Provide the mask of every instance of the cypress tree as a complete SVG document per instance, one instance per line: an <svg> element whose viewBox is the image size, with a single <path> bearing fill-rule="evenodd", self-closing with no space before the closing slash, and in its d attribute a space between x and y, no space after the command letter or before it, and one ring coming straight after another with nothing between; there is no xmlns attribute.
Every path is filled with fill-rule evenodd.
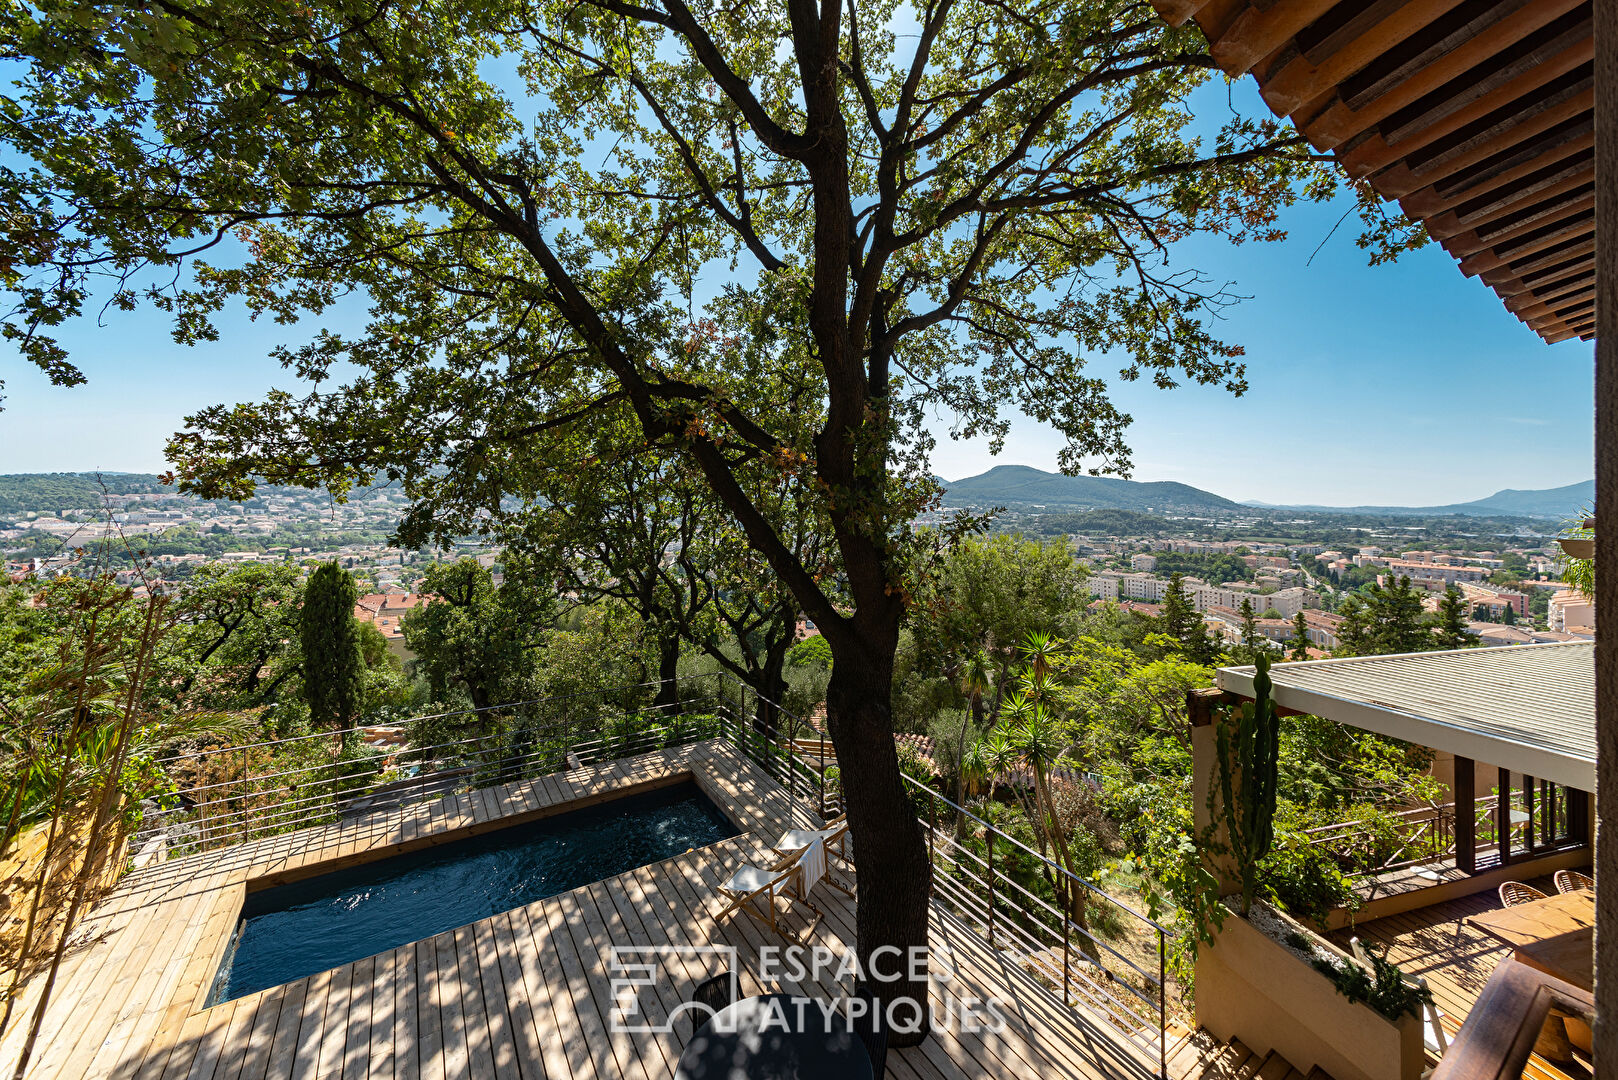
<svg viewBox="0 0 1618 1080"><path fill-rule="evenodd" d="M354 610L358 594L352 577L334 561L316 566L307 583L299 622L305 693L314 726L340 729L352 726L360 711L363 661Z"/></svg>
<svg viewBox="0 0 1618 1080"><path fill-rule="evenodd" d="M1183 575L1176 572L1171 575L1169 585L1163 600L1161 615L1163 633L1185 645L1191 637L1196 613L1183 582Z"/></svg>
<svg viewBox="0 0 1618 1080"><path fill-rule="evenodd" d="M1293 637L1290 658L1294 660L1308 660L1308 637L1307 622L1302 610L1295 614L1292 627Z"/></svg>
<svg viewBox="0 0 1618 1080"><path fill-rule="evenodd" d="M1463 595L1454 584L1447 587L1439 604L1436 623L1433 630L1435 643L1439 648L1452 649L1465 647L1474 640L1467 628L1466 610Z"/></svg>
<svg viewBox="0 0 1618 1080"><path fill-rule="evenodd" d="M1246 660L1255 663L1260 649L1259 640L1261 636L1256 625L1257 616L1250 597L1243 597L1239 609L1241 621L1242 644Z"/></svg>

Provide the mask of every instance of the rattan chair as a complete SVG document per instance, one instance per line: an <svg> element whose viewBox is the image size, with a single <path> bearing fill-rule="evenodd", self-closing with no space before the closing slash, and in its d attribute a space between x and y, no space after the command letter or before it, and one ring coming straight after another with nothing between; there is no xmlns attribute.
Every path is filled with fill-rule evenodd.
<svg viewBox="0 0 1618 1080"><path fill-rule="evenodd" d="M1556 872L1553 879L1559 893L1568 893L1580 891L1594 891L1594 879L1590 876L1573 870L1562 870Z"/></svg>
<svg viewBox="0 0 1618 1080"><path fill-rule="evenodd" d="M701 1007L688 1010L694 1031L701 1028L713 1015L734 1003L733 994L735 979L729 970L704 980L695 987L689 1001Z"/></svg>
<svg viewBox="0 0 1618 1080"><path fill-rule="evenodd" d="M1548 894L1533 887L1519 882L1511 881L1499 885L1499 894L1502 904L1507 907L1515 906L1546 898Z"/></svg>

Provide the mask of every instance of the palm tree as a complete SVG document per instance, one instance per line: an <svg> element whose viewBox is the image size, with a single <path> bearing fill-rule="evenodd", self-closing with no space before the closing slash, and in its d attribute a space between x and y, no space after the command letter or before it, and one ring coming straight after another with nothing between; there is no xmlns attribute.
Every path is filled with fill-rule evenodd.
<svg viewBox="0 0 1618 1080"><path fill-rule="evenodd" d="M1076 877L1065 833L1062 826L1050 782L1050 772L1060 761L1069 743L1057 718L1043 704L1034 704L1024 710L1019 724L1008 732L1008 742L1032 776L1037 810L1037 831L1046 835L1061 867ZM1065 877L1052 885L1077 925L1087 931L1086 912L1082 888Z"/></svg>
<svg viewBox="0 0 1618 1080"><path fill-rule="evenodd" d="M980 729L983 721L983 697L991 687L989 662L981 652L976 652L968 662L963 673L961 688L969 702L969 711L963 712L957 745L956 780L956 802L958 807L955 830L957 840L964 838L966 830L964 809L966 794L965 759L968 726L969 722Z"/></svg>

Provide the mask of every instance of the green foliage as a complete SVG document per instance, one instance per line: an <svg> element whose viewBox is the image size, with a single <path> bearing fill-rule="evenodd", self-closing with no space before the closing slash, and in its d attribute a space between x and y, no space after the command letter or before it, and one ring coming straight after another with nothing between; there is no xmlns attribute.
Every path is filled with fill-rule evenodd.
<svg viewBox="0 0 1618 1080"><path fill-rule="evenodd" d="M1292 627L1292 635L1289 658L1296 661L1308 660L1309 641L1307 620L1301 609L1294 616Z"/></svg>
<svg viewBox="0 0 1618 1080"><path fill-rule="evenodd" d="M1218 643L1212 636L1201 613L1197 611L1184 585L1182 574L1171 574L1169 587L1164 596L1159 622L1162 634L1176 642L1178 649L1185 658L1193 663L1211 666L1220 661L1221 653Z"/></svg>
<svg viewBox="0 0 1618 1080"><path fill-rule="evenodd" d="M1271 684L1268 658L1259 657L1253 681L1254 699L1225 712L1225 720L1216 725L1216 779L1209 792L1210 809L1225 828L1225 840L1242 882L1241 914L1246 917L1259 889L1260 864L1269 854L1273 845L1280 756L1279 722L1269 695Z"/></svg>
<svg viewBox="0 0 1618 1080"><path fill-rule="evenodd" d="M1376 952L1367 947L1370 969L1359 963L1317 955L1311 962L1316 969L1331 979L1339 993L1350 1000L1366 1005L1387 1019L1397 1021L1407 1015L1421 1017L1424 1006L1433 1004L1431 992L1425 988L1407 982L1401 969L1386 957L1385 952Z"/></svg>
<svg viewBox="0 0 1618 1080"><path fill-rule="evenodd" d="M1336 908L1356 906L1357 900L1352 879L1341 867L1331 850L1309 843L1309 838L1294 830L1280 836L1258 868L1257 877L1260 889L1267 894L1283 909L1299 918L1322 924L1329 912Z"/></svg>
<svg viewBox="0 0 1618 1080"><path fill-rule="evenodd" d="M787 664L791 667L813 667L826 671L830 670L833 660L830 645L822 635L814 634L796 643L787 651Z"/></svg>
<svg viewBox="0 0 1618 1080"><path fill-rule="evenodd" d="M1433 636L1426 622L1422 606L1422 593L1411 582L1408 576L1399 577L1389 574L1387 584L1368 584L1361 592L1345 598L1338 612L1344 618L1337 631L1339 645L1333 655L1348 656L1369 655L1423 651L1433 647Z"/></svg>
<svg viewBox="0 0 1618 1080"><path fill-rule="evenodd" d="M155 475L115 473L0 474L0 520L12 520L29 511L54 512L83 509L100 510L104 505L105 494L155 493L172 492L173 487L164 487Z"/></svg>
<svg viewBox="0 0 1618 1080"><path fill-rule="evenodd" d="M299 617L299 628L305 698L308 703L312 722L319 727L342 729L352 726L361 712L363 660L358 626L353 613L358 594L352 577L334 561L318 565L309 576Z"/></svg>
<svg viewBox="0 0 1618 1080"><path fill-rule="evenodd" d="M536 589L522 576L509 573L505 584L496 590L490 571L470 556L451 563L437 563L428 568L420 590L437 599L408 613L400 622L406 644L415 653L418 673L425 678L434 698L447 701L453 693L464 692L477 709L539 695L536 680L536 651L551 617L551 596Z"/></svg>
<svg viewBox="0 0 1618 1080"><path fill-rule="evenodd" d="M1451 583L1445 590L1440 602L1433 630L1433 642L1438 649L1459 649L1475 643L1476 639L1468 629L1464 596L1458 587Z"/></svg>
<svg viewBox="0 0 1618 1080"><path fill-rule="evenodd" d="M177 628L166 643L165 668L171 673L167 686L193 706L232 710L262 706L296 694L301 667L299 616L304 587L295 566L204 564L180 589L173 611Z"/></svg>
<svg viewBox="0 0 1618 1080"><path fill-rule="evenodd" d="M1184 528L1184 522L1169 520L1158 515L1120 509L1099 509L1075 513L1041 513L1013 530L1037 536L1097 535L1106 536L1157 536L1180 535Z"/></svg>
<svg viewBox="0 0 1618 1080"><path fill-rule="evenodd" d="M1162 551L1154 553L1156 560L1155 572L1160 575L1177 573L1197 577L1215 586L1227 581L1253 581L1255 576L1254 571L1240 556L1233 554L1194 554Z"/></svg>

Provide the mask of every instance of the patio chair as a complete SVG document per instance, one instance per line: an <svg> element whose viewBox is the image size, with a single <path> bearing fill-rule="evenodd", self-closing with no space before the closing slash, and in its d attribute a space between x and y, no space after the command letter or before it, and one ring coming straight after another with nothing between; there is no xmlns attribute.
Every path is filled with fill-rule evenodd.
<svg viewBox="0 0 1618 1080"><path fill-rule="evenodd" d="M728 969L697 984L693 990L689 1002L702 1007L688 1010L694 1032L720 1011L734 1003L734 988L735 978Z"/></svg>
<svg viewBox="0 0 1618 1080"><path fill-rule="evenodd" d="M728 902L713 916L716 923L741 910L763 923L784 940L790 940L779 925L775 901L780 897L801 902L819 915L819 910L808 900L808 891L813 883L805 881L803 857L809 849L785 855L766 868L745 865L737 869L716 891Z"/></svg>
<svg viewBox="0 0 1618 1080"><path fill-rule="evenodd" d="M1590 876L1580 872L1569 870L1562 870L1555 873L1553 879L1559 894L1582 891L1594 891L1594 879Z"/></svg>
<svg viewBox="0 0 1618 1080"><path fill-rule="evenodd" d="M1518 882L1512 881L1501 884L1498 891L1502 904L1507 907L1515 906L1531 902L1535 900L1547 898L1548 894L1531 886Z"/></svg>
<svg viewBox="0 0 1618 1080"><path fill-rule="evenodd" d="M806 829L795 829L784 832L772 849L783 856L805 850L817 840L823 844L827 854L836 858L846 866L852 866L847 850L848 827L844 815L840 814L826 821L826 827L818 830ZM824 879L834 888L852 898L853 892L828 873Z"/></svg>

